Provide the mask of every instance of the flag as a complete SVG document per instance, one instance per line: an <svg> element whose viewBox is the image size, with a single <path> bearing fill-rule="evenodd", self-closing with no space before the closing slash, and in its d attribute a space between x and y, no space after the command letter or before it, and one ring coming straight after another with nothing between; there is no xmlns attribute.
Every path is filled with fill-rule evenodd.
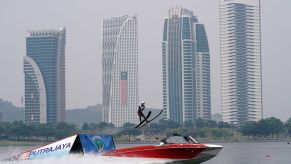
<svg viewBox="0 0 291 164"><path fill-rule="evenodd" d="M128 97L128 76L127 72L121 72L120 79L120 102L122 106L127 105Z"/></svg>

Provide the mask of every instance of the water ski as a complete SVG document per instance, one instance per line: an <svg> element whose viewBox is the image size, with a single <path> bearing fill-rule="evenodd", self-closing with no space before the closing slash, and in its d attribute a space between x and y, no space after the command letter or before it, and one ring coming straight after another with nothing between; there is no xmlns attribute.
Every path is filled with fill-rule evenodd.
<svg viewBox="0 0 291 164"><path fill-rule="evenodd" d="M146 125L157 118L159 116L160 116L163 111L162 109L158 114L159 115L157 115L153 118L150 120L148 120L148 122L144 124L140 123L142 124L138 124L140 125L135 128L140 128Z"/></svg>
<svg viewBox="0 0 291 164"><path fill-rule="evenodd" d="M141 121L138 125L135 126L135 128L137 128L141 125L150 117L151 113L151 111L149 111L149 112L145 118L145 119Z"/></svg>

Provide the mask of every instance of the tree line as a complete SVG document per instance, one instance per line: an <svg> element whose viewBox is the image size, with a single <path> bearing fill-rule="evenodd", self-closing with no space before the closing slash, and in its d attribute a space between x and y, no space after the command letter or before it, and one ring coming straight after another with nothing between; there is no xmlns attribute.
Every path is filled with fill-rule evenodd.
<svg viewBox="0 0 291 164"><path fill-rule="evenodd" d="M78 133L106 134L107 130L117 138L124 135L131 136L135 136L143 134L148 136L163 135L170 135L174 133L178 133L182 135L191 135L200 138L218 138L229 139L238 135L259 138L274 138L291 137L291 118L284 122L274 117L269 118L263 119L257 122L248 122L239 127L225 122L218 122L210 120L197 119L195 123L187 122L180 124L170 120L163 120L163 119L156 123L152 123L140 129L135 129L135 124L130 123L126 123L121 127L115 127L115 125L111 123L107 123L103 122L99 123L84 123L81 127L77 127L76 125L63 122L56 124L48 124L28 125L20 121L15 121L11 123L7 122L0 122L0 139L25 140L44 140L49 141L59 139Z"/></svg>
<svg viewBox="0 0 291 164"><path fill-rule="evenodd" d="M291 118L286 121L285 123L274 117L263 119L257 122L247 122L241 126L236 126L222 121L218 122L211 120L197 119L195 123L185 121L183 124L180 124L170 120L161 120L157 123L151 123L147 126L145 126L141 129L135 129L135 124L126 123L122 126L122 130L115 134L116 136L129 135L137 135L144 134L149 136L158 135L170 135L174 133L178 133L182 135L191 135L195 137L204 138L222 138L227 140L236 137L255 137L259 139L268 138L272 139L281 138L291 137ZM96 124L89 124L85 123L81 128L81 130L101 131L107 127L111 128L115 128L113 124L102 123Z"/></svg>
<svg viewBox="0 0 291 164"><path fill-rule="evenodd" d="M257 122L249 122L244 125L240 128L240 132L244 135L248 136L259 137L267 138L268 137L274 138L275 137L280 137L291 136L291 118L288 119L285 123L280 120L280 119L273 117L269 118L263 119Z"/></svg>
<svg viewBox="0 0 291 164"><path fill-rule="evenodd" d="M66 123L65 122L61 122L57 124L44 124L30 125L26 124L22 121L15 121L11 123L9 122L0 122L0 139L19 140L34 140L41 141L39 140L48 141L64 138L77 132L77 129L75 125Z"/></svg>

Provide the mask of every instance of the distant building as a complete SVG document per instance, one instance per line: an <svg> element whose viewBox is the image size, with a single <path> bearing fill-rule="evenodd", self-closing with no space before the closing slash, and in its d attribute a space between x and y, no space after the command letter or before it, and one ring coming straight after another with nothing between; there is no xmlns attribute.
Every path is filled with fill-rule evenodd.
<svg viewBox="0 0 291 164"><path fill-rule="evenodd" d="M65 54L66 32L65 28L58 30L35 30L29 31L30 35L26 39L26 55L24 58L25 90L25 122L28 124L51 123L56 123L61 121L65 121Z"/></svg>
<svg viewBox="0 0 291 164"><path fill-rule="evenodd" d="M121 126L126 122L134 123L138 123L137 110L139 103L138 67L138 41L137 18L136 16L126 16L114 17L103 19L103 54L102 58L103 74L103 121L114 124L117 126Z"/></svg>
<svg viewBox="0 0 291 164"><path fill-rule="evenodd" d="M222 101L222 107L223 121L236 125L240 125L248 121L257 121L263 118L262 93L261 52L261 30L260 7L260 0L220 0L220 47L221 57Z"/></svg>
<svg viewBox="0 0 291 164"><path fill-rule="evenodd" d="M3 115L1 111L0 113L0 122L4 121L3 120Z"/></svg>
<svg viewBox="0 0 291 164"><path fill-rule="evenodd" d="M196 61L195 65L196 69L196 100L197 106L196 104L197 110L197 118L201 118L209 120L211 119L211 90L210 69L210 54L209 50L208 41L204 25L200 23L197 23L196 26Z"/></svg>
<svg viewBox="0 0 291 164"><path fill-rule="evenodd" d="M169 16L164 21L163 40L162 44L163 88L163 107L164 111L163 115L165 119L170 119L176 122L181 123L188 121L194 122L196 118L211 119L211 104L210 81L210 56L207 37L204 26L203 24L199 23L197 17L190 11L184 8L174 7L169 10Z"/></svg>

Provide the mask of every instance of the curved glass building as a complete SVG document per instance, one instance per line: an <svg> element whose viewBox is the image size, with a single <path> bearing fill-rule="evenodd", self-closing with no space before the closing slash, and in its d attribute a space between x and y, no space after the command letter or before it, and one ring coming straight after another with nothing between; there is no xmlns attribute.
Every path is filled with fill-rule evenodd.
<svg viewBox="0 0 291 164"><path fill-rule="evenodd" d="M263 118L262 110L262 92L261 57L261 43L260 0L220 0L220 47L221 57L222 103L222 107L223 121L236 125L240 125L248 121L257 121Z"/></svg>
<svg viewBox="0 0 291 164"><path fill-rule="evenodd" d="M162 49L163 94L163 108L164 110L163 117L174 121L180 123L187 121L194 122L198 117L206 119L210 119L211 113L210 81L210 57L207 37L204 26L203 24L199 23L197 18L192 11L179 7L174 7L169 10L169 15L164 21Z"/></svg>
<svg viewBox="0 0 291 164"><path fill-rule="evenodd" d="M102 57L103 79L103 121L110 123L112 123L117 126L121 126L125 123L137 123L138 121L137 111L139 103L138 73L138 41L137 18L136 16L130 16L124 15L126 16L107 18L109 19L103 19L103 52Z"/></svg>
<svg viewBox="0 0 291 164"><path fill-rule="evenodd" d="M56 123L61 121L65 121L65 54L66 32L65 28L58 30L35 30L29 31L30 36L26 38L26 55L24 58L25 92L25 122L29 124L50 123Z"/></svg>

